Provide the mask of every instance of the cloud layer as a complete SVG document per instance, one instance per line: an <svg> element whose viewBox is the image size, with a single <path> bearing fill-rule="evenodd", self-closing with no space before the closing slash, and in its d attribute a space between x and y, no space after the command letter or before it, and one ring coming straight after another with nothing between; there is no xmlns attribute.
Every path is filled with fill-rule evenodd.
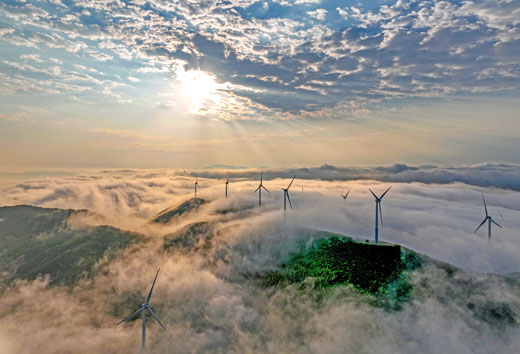
<svg viewBox="0 0 520 354"><path fill-rule="evenodd" d="M282 193L275 188L288 185L289 179L269 179L264 182L271 193L263 193L263 211L255 208L238 219L217 215L214 211L241 206L256 206L257 196L252 193L258 182L245 179L231 180L229 200L224 198L224 181L199 177L199 196L213 201L188 219L163 227L152 228L145 223L160 209L192 196L193 179L170 171L106 171L101 173L29 180L3 192L4 204L26 203L45 207L84 208L103 216L106 223L148 234L149 240L116 259L90 283L80 283L72 289L49 287L47 279L18 282L0 297L0 344L8 353L31 352L57 353L70 352L96 352L117 353L138 350L140 343L140 320L116 327L116 323L144 299L156 270L161 267L151 304L168 329L163 332L152 322L148 331L148 348L158 353L241 352L357 353L380 352L424 353L452 352L463 353L508 352L519 346L518 326L509 324L507 314L520 314L520 286L517 281L506 281L498 275L467 272L451 273L433 263L413 276L414 291L411 300L401 311L389 312L370 306L365 298L348 287L338 287L323 296L305 286L261 289L249 275L271 269L303 242L309 242L294 228L304 226L334 231L361 238L372 238L374 202L367 188L379 193L390 184L366 180L342 181L296 180L291 189L294 210L289 210L286 225L281 212ZM507 189L475 187L460 183L437 185L412 182L395 183L383 201L384 225L380 231L383 240L402 244L433 257L473 271L506 273L520 270L518 192ZM163 252L161 235L172 232L190 221L214 220L220 230L209 249L188 252L180 250ZM481 199L482 190L486 193L490 213L503 225L503 229L494 229L491 242L483 233L471 234L484 215ZM503 313L501 320L493 320L489 313ZM346 201L339 195L348 189L352 190ZM91 221L99 223L99 216Z"/></svg>

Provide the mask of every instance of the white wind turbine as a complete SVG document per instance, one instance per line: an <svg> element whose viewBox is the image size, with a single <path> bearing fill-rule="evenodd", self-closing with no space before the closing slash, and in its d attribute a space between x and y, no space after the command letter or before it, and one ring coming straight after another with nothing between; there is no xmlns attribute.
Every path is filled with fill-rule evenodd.
<svg viewBox="0 0 520 354"><path fill-rule="evenodd" d="M258 187L254 192L255 194L258 190L259 194L259 206L261 206L261 196L262 188L269 193L270 193L263 185L263 170L261 173L261 178L260 183Z"/></svg>
<svg viewBox="0 0 520 354"><path fill-rule="evenodd" d="M376 204L375 223L375 244L378 244L378 223L379 219L378 217L378 213L380 214L381 224L382 226L383 224L381 202L383 198L390 189L392 187L390 187L379 197L377 197L371 189L369 189L373 196L374 196Z"/></svg>
<svg viewBox="0 0 520 354"><path fill-rule="evenodd" d="M225 196L227 199L228 195L228 190L229 178L228 178L225 183Z"/></svg>
<svg viewBox="0 0 520 354"><path fill-rule="evenodd" d="M350 192L350 188L345 195L341 194L340 195L344 198L342 199L346 200Z"/></svg>
<svg viewBox="0 0 520 354"><path fill-rule="evenodd" d="M491 223L493 223L499 227L502 228L501 224L500 226L496 221L495 222L491 216L489 216L486 203L483 192L482 194L483 202L484 202L485 212L485 217L481 224L480 224L474 232L475 234L480 228L480 227L486 223L487 220L488 224L488 237L490 240L491 236Z"/></svg>
<svg viewBox="0 0 520 354"><path fill-rule="evenodd" d="M146 311L149 311L150 315L158 322L161 327L165 330L165 328L155 314L150 306L149 306L152 293L160 268L159 268L154 279L153 283L147 298L146 303L142 304L141 308L129 316L119 322L117 325L130 320L140 313L142 314L142 343L141 350L142 354L146 354Z"/></svg>
<svg viewBox="0 0 520 354"><path fill-rule="evenodd" d="M294 176L287 188L278 188L284 191L284 216L285 218L287 199L289 202L289 204L292 210L292 204L289 195L289 189L291 186L295 178L295 176Z"/></svg>

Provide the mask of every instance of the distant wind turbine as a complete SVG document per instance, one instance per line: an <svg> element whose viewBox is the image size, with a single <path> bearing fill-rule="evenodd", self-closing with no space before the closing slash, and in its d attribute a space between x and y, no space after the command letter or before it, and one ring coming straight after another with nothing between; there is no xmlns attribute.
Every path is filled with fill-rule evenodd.
<svg viewBox="0 0 520 354"><path fill-rule="evenodd" d="M228 190L229 178L228 178L225 183L225 196L227 199L228 195Z"/></svg>
<svg viewBox="0 0 520 354"><path fill-rule="evenodd" d="M289 202L289 204L292 210L292 204L289 195L289 189L291 186L295 178L295 176L294 176L287 188L279 188L279 189L283 190L284 194L284 216L285 218L286 207L287 199Z"/></svg>
<svg viewBox="0 0 520 354"><path fill-rule="evenodd" d="M149 311L150 315L158 322L161 327L165 330L164 326L157 317L150 306L149 306L152 293L160 268L159 268L154 279L152 286L148 295L146 303L142 304L141 308L129 316L119 322L117 325L130 320L140 313L142 314L142 343L141 350L142 354L146 354L146 311Z"/></svg>
<svg viewBox="0 0 520 354"><path fill-rule="evenodd" d="M341 196L344 198L342 199L347 199L348 195L350 191L350 188L347 193L344 195L341 194Z"/></svg>
<svg viewBox="0 0 520 354"><path fill-rule="evenodd" d="M196 181L194 186L195 188L195 199L197 195L198 180L198 178L196 178Z"/></svg>
<svg viewBox="0 0 520 354"><path fill-rule="evenodd" d="M263 170L261 173L261 178L260 183L258 187L254 192L255 194L258 190L259 194L259 206L261 206L261 196L262 188L269 193L270 193L263 185Z"/></svg>
<svg viewBox="0 0 520 354"><path fill-rule="evenodd" d="M481 226L485 224L486 220L488 223L488 237L490 240L491 236L491 223L493 223L499 227L501 228L503 227L496 222L495 222L492 217L488 215L488 212L486 203L483 192L482 194L483 202L484 202L485 212L485 218L482 222L477 228L474 232L475 233L479 230Z"/></svg>
<svg viewBox="0 0 520 354"><path fill-rule="evenodd" d="M382 226L383 224L381 202L383 198L390 189L392 187L390 187L379 197L377 197L371 189L369 189L373 196L374 196L376 204L375 223L375 244L378 244L378 221L379 223L378 212L380 217L381 223Z"/></svg>

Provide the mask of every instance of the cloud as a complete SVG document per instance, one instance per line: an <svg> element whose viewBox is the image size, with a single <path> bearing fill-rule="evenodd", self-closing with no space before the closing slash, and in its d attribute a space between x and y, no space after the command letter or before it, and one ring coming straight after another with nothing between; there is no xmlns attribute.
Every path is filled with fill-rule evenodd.
<svg viewBox="0 0 520 354"><path fill-rule="evenodd" d="M432 184L447 184L459 182L474 186L499 188L520 191L520 166L513 164L485 163L475 165L450 167L433 165L411 166L404 164L395 164L390 166L368 167L338 167L333 165L325 164L319 167L278 169L264 169L264 178L269 179L280 178L292 178L295 174L299 179L310 180L317 179L331 181L348 181L361 179L403 183L416 182ZM231 171L189 171L189 175L196 175L211 178L224 178L231 177L256 179L259 170Z"/></svg>
<svg viewBox="0 0 520 354"><path fill-rule="evenodd" d="M384 224L381 229L382 240L402 244L435 258L463 267L471 272L451 272L433 262L420 272L412 274L413 294L401 311L387 311L372 307L366 297L347 287L336 287L325 293L318 293L307 283L281 288L260 288L249 275L274 268L285 257L310 239L296 231L296 226L313 227L365 238L372 236L374 202L366 187L381 191L389 184L366 180L346 181L296 180L291 190L294 210L290 210L285 225L281 210L282 195L274 187L287 185L289 179L269 179L264 182L272 193L265 193L262 213L256 207L238 218L215 215L215 211L224 208L256 204L256 196L251 193L259 182L245 178L231 180L229 200L224 198L223 180L199 178L199 195L213 201L187 220L154 230L143 226L150 216L167 206L192 196L193 178L184 176L192 171L139 170L109 170L96 173L77 173L71 176L48 176L27 181L3 192L2 203L26 203L49 207L85 208L103 216L104 221L148 235L148 241L129 250L107 264L94 280L78 284L72 288L50 287L47 278L17 282L0 296L0 341L3 349L15 352L56 352L60 351L117 353L138 350L140 343L140 319L115 327L117 322L132 311L145 298L157 268L161 268L150 304L167 329L162 332L154 322L148 322L148 348L156 353L184 352L296 352L300 353L369 352L512 352L519 344L518 327L508 323L508 314L519 321L518 280L473 271L508 273L520 269L517 231L520 227L517 191L494 188L478 188L458 183L446 185L428 185L420 183L395 183L383 202ZM191 252L175 251L165 252L162 248L162 235L175 231L187 222L213 220L220 232L215 235L209 248ZM491 214L502 211L504 229L495 229L491 243L481 234L473 235L472 231L482 218L481 191L485 191ZM381 173L397 174L437 168L396 166L372 168ZM338 195L349 188L351 192L346 201ZM342 169L327 165L321 170L336 171ZM498 169L488 165L473 168L483 170ZM92 219L99 224L99 215Z"/></svg>
<svg viewBox="0 0 520 354"><path fill-rule="evenodd" d="M432 166L415 167L403 165L358 169L349 169L326 165L316 168L280 171L264 170L265 185L272 193L263 195L267 215L279 221L278 208L281 196L274 187L285 186L296 173L292 199L296 206L295 224L369 238L373 233L373 202L368 187L376 192L393 186L384 204L385 222L383 239L406 245L434 257L472 270L504 272L513 271L519 266L514 244L516 227L515 215L520 211L514 199L520 190L514 183L519 180L517 166L487 164L470 167L449 168ZM160 211L193 195L193 179L198 176L200 196L215 201L206 207L200 217L210 220L217 218L213 211L226 205L227 201L222 199L225 179L230 178L230 194L234 203L254 206L257 197L251 194L258 184L258 171L243 169L224 170L211 169L207 170L151 170L107 171L100 173L40 179L19 184L5 191L3 199L4 205L25 204L47 207L86 209L104 217L108 223L116 227L155 234L170 232L179 225L171 225L166 230L147 224L149 220ZM508 226L496 231L497 236L493 240L494 247L490 248L485 238L479 238L472 233L483 218L482 191L486 196L490 212L498 222ZM353 189L346 204L339 196L349 189ZM264 220L259 214L256 220Z"/></svg>
<svg viewBox="0 0 520 354"><path fill-rule="evenodd" d="M518 89L520 76L515 67L519 65L517 43L520 39L518 1L430 1L399 2L367 9L361 5L342 7L316 1L279 2L268 1L266 6L250 1L219 2L211 1L198 4L188 1L171 3L155 0L146 6L140 2L94 2L76 1L74 6L13 3L2 7L9 35L3 34L4 39L14 45L39 47L45 45L51 49L68 51L90 66L109 61L119 65L119 77L132 77L131 72L170 73L169 78L174 80L177 70L170 64L181 60L185 71L202 70L215 75L218 82L228 87L227 104L223 104L209 114L227 119L262 116L283 119L316 116L339 117L350 116L359 110L374 110L380 102L416 98L446 98L462 93L483 93ZM344 104L352 100L360 102L361 108L350 108ZM117 100L132 100L118 92ZM33 32L32 27L42 28L42 32ZM108 66L102 69L104 74L109 74ZM252 114L243 114L248 108ZM96 10L95 22L92 12Z"/></svg>

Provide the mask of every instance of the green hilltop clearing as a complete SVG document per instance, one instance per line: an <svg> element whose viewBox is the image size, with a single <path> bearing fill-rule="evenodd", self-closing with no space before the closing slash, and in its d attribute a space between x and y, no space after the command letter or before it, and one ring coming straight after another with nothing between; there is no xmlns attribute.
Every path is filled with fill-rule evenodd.
<svg viewBox="0 0 520 354"><path fill-rule="evenodd" d="M407 300L412 287L407 280L408 273L422 266L423 261L417 253L403 248L398 245L365 243L356 241L347 237L322 231L312 231L313 241L310 245L302 246L300 250L294 253L274 271L267 272L261 275L261 282L263 286L282 286L297 283L301 283L308 278L313 278L315 289L325 289L340 285L351 285L361 293L374 295L378 305L384 307L398 309L403 302Z"/></svg>
<svg viewBox="0 0 520 354"><path fill-rule="evenodd" d="M39 276L49 274L51 279L51 284L72 285L80 279L92 277L97 263L105 257L111 258L119 251L139 240L139 235L108 226L100 226L77 229L70 228L67 223L69 217L80 212L73 210L67 210L43 208L25 205L9 207L0 207L0 286L6 286L16 279L23 279L32 280Z"/></svg>

